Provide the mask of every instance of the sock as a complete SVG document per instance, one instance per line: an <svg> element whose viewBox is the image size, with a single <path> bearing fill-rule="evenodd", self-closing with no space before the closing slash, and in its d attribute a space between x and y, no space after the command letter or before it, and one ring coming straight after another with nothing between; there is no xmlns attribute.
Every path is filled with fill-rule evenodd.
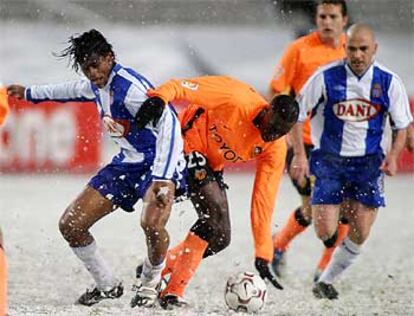
<svg viewBox="0 0 414 316"><path fill-rule="evenodd" d="M284 226L273 238L273 242L274 248L284 251L288 248L289 244L296 236L302 232L308 227L310 223L305 220L300 212L300 207L290 214L287 222Z"/></svg>
<svg viewBox="0 0 414 316"><path fill-rule="evenodd" d="M340 277L343 273L350 265L354 263L360 252L361 245L359 245L350 240L347 236L343 241L341 245L337 247L333 254L332 259L329 264L320 277L318 281L326 283L331 284Z"/></svg>
<svg viewBox="0 0 414 316"><path fill-rule="evenodd" d="M348 234L349 230L349 225L347 224L340 223L338 227L338 234L337 239L334 246L332 247L325 247L322 255L318 264L317 269L320 271L324 271L331 259L333 253L336 247L342 243L342 242Z"/></svg>
<svg viewBox="0 0 414 316"><path fill-rule="evenodd" d="M156 288L159 283L161 279L161 273L165 266L165 259L161 264L157 265L152 265L148 257L144 261L142 275L141 274L141 279L143 286L154 288Z"/></svg>
<svg viewBox="0 0 414 316"><path fill-rule="evenodd" d="M168 294L173 294L178 296L183 297L185 289L199 265L203 257L204 252L208 246L208 242L202 239L198 236L191 232L190 232L185 239L182 252L177 259L173 272L167 286L164 290L161 296Z"/></svg>
<svg viewBox="0 0 414 316"><path fill-rule="evenodd" d="M167 251L166 262L165 267L162 272L162 277L173 272L174 271L174 267L176 263L178 257L182 252L184 248L184 241L183 241L173 248Z"/></svg>
<svg viewBox="0 0 414 316"><path fill-rule="evenodd" d="M0 245L0 315L7 315L7 265L6 256L4 252L4 250Z"/></svg>
<svg viewBox="0 0 414 316"><path fill-rule="evenodd" d="M112 288L116 285L117 281L114 277L112 272L108 265L100 253L98 249L95 240L92 243L84 247L71 247L72 250L79 259L80 259L95 281L98 289L103 290L108 290Z"/></svg>

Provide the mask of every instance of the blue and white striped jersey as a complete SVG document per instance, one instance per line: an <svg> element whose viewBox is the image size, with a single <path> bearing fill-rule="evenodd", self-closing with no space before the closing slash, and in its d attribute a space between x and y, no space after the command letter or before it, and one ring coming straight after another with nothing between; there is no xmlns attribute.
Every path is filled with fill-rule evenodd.
<svg viewBox="0 0 414 316"><path fill-rule="evenodd" d="M113 158L112 163L118 164L143 163L153 166L152 174L155 178L164 179L171 179L178 164L185 165L183 153L183 143L179 121L173 107L167 106L156 126L150 123L140 131L136 126L135 117L141 105L147 98L146 91L153 86L150 82L132 69L125 68L119 64L115 64L110 75L107 85L101 89L88 80L82 80L50 85L32 86L26 89L26 99L34 103L49 100L66 102L69 101L95 101L97 105L104 126L111 137L120 148L120 152Z"/></svg>
<svg viewBox="0 0 414 316"><path fill-rule="evenodd" d="M396 129L406 128L413 119L410 112L408 96L400 78L395 74L375 61L362 76L356 76L344 59L330 64L318 70L308 81L303 88L298 97L300 108L299 121L304 121L308 113L311 112L311 138L316 150L346 157L354 157L386 152L388 141L384 135L384 128L387 122L387 116L390 115Z"/></svg>

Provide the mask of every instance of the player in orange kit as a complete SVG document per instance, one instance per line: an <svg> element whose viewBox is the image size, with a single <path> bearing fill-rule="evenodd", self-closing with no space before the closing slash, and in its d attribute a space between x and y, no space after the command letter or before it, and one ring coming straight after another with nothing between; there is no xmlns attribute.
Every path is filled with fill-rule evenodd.
<svg viewBox="0 0 414 316"><path fill-rule="evenodd" d="M3 239L1 229L0 227L0 315L6 315L7 309L7 264L4 249ZM7 93L5 88L1 87L1 82L0 84L0 127L4 122L6 118L9 109L8 104Z"/></svg>
<svg viewBox="0 0 414 316"><path fill-rule="evenodd" d="M289 45L276 69L275 74L270 84L271 95L284 94L298 95L300 90L307 80L320 66L345 57L345 36L343 30L348 21L346 1L342 0L322 0L317 2L316 9L316 20L317 30L305 36L301 37ZM302 199L302 205L294 210L289 217L287 223L273 236L274 248L274 257L272 261L272 268L276 275L281 276L286 264L286 251L291 241L308 227L312 220L310 203L311 185L308 177L305 183L299 183L292 181ZM338 231L333 238L325 243L326 247L318 264L315 276L315 280L328 264L334 249L346 236L349 229L344 218L338 227ZM303 139L308 157L313 146L310 137L310 121L308 117L303 126ZM289 171L296 166L292 163L293 153L292 148L289 148L287 156L287 164Z"/></svg>
<svg viewBox="0 0 414 316"><path fill-rule="evenodd" d="M6 88L2 87L0 81L0 127L4 122L6 117L9 111L8 101L7 97L8 99Z"/></svg>
<svg viewBox="0 0 414 316"><path fill-rule="evenodd" d="M282 288L270 271L269 264L273 256L273 248L271 232L271 222L275 200L284 168L284 159L287 147L284 136L297 120L298 106L294 98L285 95L276 97L269 103L252 88L246 84L232 78L223 76L208 76L184 80L170 80L147 94L152 97L146 100L137 118L145 118L142 126L157 113L157 108L161 108L171 101L185 101L190 104L181 114L181 121L188 172L188 181L190 196L198 215L198 219L191 228L185 240L169 251L164 275L171 272L170 280L160 296L160 305L167 310L184 304L183 297L185 289L202 259L219 252L229 245L231 232L228 203L226 193L226 185L223 180L224 164L231 163L244 162L255 159L257 166L251 205L251 217L255 248L255 266L262 278L267 279L277 288ZM284 157L277 160L277 156Z"/></svg>

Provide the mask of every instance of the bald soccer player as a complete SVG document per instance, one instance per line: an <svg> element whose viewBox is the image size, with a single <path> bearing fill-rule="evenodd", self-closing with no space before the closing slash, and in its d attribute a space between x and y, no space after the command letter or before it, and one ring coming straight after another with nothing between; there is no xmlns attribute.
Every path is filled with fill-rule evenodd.
<svg viewBox="0 0 414 316"><path fill-rule="evenodd" d="M315 284L312 292L317 298L338 299L338 293L333 284L357 259L375 221L379 207L385 206L384 189L384 175L392 176L396 174L398 156L405 144L407 129L413 119L410 111L407 93L400 78L386 67L374 60L378 45L371 27L363 24L355 24L348 30L346 44L346 59L331 64L316 72L306 84L298 97L300 108L300 117L292 132L292 140L294 153L292 164L296 166L291 176L299 182L309 175L316 177L311 202L315 228L318 237L324 244L336 234L339 216L344 216L348 219L350 227L349 234L335 250L332 259ZM311 124L313 148L308 162L302 136L302 126L308 112L312 112ZM389 115L392 120L395 133L390 150L384 132Z"/></svg>

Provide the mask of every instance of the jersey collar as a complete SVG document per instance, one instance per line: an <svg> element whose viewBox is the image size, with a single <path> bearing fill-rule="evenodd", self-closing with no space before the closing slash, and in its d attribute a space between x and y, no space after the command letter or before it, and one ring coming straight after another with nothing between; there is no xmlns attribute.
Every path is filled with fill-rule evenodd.
<svg viewBox="0 0 414 316"><path fill-rule="evenodd" d="M348 63L348 62L345 58L345 66L347 73L357 78L358 80L359 81L363 79L366 75L367 74L371 72L374 66L375 62L374 60L370 65L365 71L365 72L360 75L357 75L352 69Z"/></svg>

